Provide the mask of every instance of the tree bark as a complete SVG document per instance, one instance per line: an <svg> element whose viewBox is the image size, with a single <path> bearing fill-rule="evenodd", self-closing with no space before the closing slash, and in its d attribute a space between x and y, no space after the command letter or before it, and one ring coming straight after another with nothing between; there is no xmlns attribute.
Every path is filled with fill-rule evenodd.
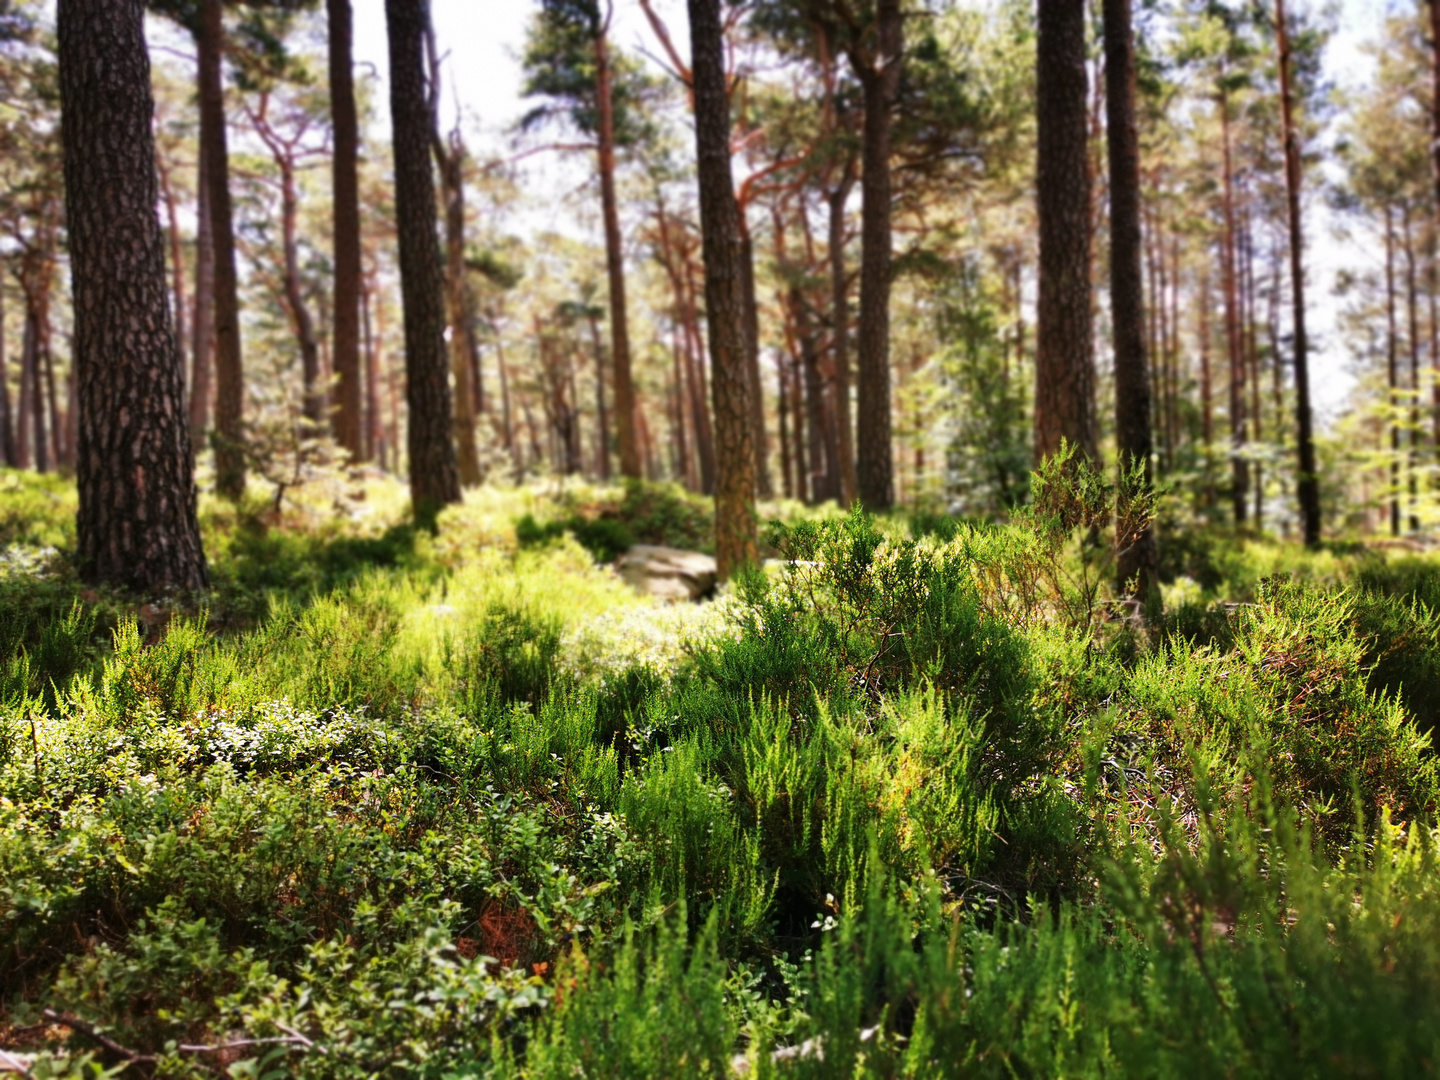
<svg viewBox="0 0 1440 1080"><path fill-rule="evenodd" d="M29 468L33 465L36 471L48 472L48 459L40 381L39 344L39 329L33 306L27 294L24 315L22 349L22 365L20 387L20 424L21 468Z"/></svg>
<svg viewBox="0 0 1440 1080"><path fill-rule="evenodd" d="M445 339L444 277L437 233L436 196L431 163L432 124L425 78L425 38L429 21L428 0L385 0L390 59L390 90L395 176L395 196L405 342L406 397L408 409L407 438L412 506L416 521L431 528L440 509L461 499L452 426L453 413Z"/></svg>
<svg viewBox="0 0 1440 1080"><path fill-rule="evenodd" d="M333 136L332 172L334 287L334 307L332 337L332 361L336 377L336 401L332 420L335 439L357 462L365 458L361 368L361 298L362 282L361 227L358 187L358 121L354 87L352 50L353 24L350 0L327 0L328 75Z"/></svg>
<svg viewBox="0 0 1440 1080"><path fill-rule="evenodd" d="M1298 469L1297 486L1306 545L1317 548L1321 538L1321 509L1310 400L1303 258L1303 226L1301 214L1301 166L1299 136L1294 123L1290 63L1290 48L1283 0L1276 0L1275 11L1277 45L1280 76L1292 292L1294 359L1296 386L1297 446Z"/></svg>
<svg viewBox="0 0 1440 1080"><path fill-rule="evenodd" d="M845 210L855 179L852 159L847 161L841 181L828 195L828 257L830 265L832 336L832 350L834 366L834 396L842 501L848 508L858 498L858 483L850 402L849 323L848 280L845 253Z"/></svg>
<svg viewBox="0 0 1440 1080"><path fill-rule="evenodd" d="M1085 12L1082 0L1038 0L1037 79L1037 180L1039 239L1039 291L1036 354L1036 455L1042 460L1056 453L1064 440L1078 456L1093 460L1097 456L1090 268L1091 237L1090 174L1086 104L1089 99L1085 39Z"/></svg>
<svg viewBox="0 0 1440 1080"><path fill-rule="evenodd" d="M595 372L595 393L597 417L596 448L597 475L602 482L610 479L609 427L606 403L604 351L600 336L598 309L592 309L586 313L587 322L589 327Z"/></svg>
<svg viewBox="0 0 1440 1080"><path fill-rule="evenodd" d="M1218 97L1222 138L1222 206L1224 225L1222 240L1222 271L1225 300L1225 321L1227 356L1229 367L1229 413L1232 475L1231 494L1233 516L1237 525L1244 525L1247 519L1249 473L1247 460L1242 456L1246 440L1245 395L1245 362L1241 339L1236 262L1236 234L1232 153L1230 130L1230 111L1228 94L1222 90Z"/></svg>
<svg viewBox="0 0 1440 1080"><path fill-rule="evenodd" d="M1131 20L1131 0L1103 0L1111 238L1110 267L1111 302L1115 356L1116 437L1122 484L1121 500L1148 494L1152 481L1151 387L1145 336L1145 309L1143 291L1139 148L1135 104L1135 56ZM1116 535L1118 589L1143 600L1156 584L1157 554L1154 530L1147 521L1143 527ZM1141 468L1140 491L1124 491L1124 477L1133 469ZM1122 513L1116 522L1126 524Z"/></svg>
<svg viewBox="0 0 1440 1080"><path fill-rule="evenodd" d="M243 423L244 388L238 291L222 71L224 32L221 0L201 0L199 31L197 35L201 145L207 155L205 167L214 253L214 314L216 395L215 412L216 489L225 497L236 500L244 493L246 468Z"/></svg>
<svg viewBox="0 0 1440 1080"><path fill-rule="evenodd" d="M1389 516L1391 535L1398 537L1401 531L1400 488L1401 435L1398 423L1399 400L1398 389L1398 336L1396 302L1393 213L1392 207L1387 203L1385 207L1385 282L1387 338L1387 380L1391 459L1390 470L1390 495Z"/></svg>
<svg viewBox="0 0 1440 1080"><path fill-rule="evenodd" d="M8 386L9 372L9 364L5 344L4 304L5 270L4 264L0 262L0 457L7 466L16 468L19 464L16 451L12 410Z"/></svg>
<svg viewBox="0 0 1440 1080"><path fill-rule="evenodd" d="M746 371L750 386L750 409L757 468L757 496L766 499L773 497L773 488L768 465L768 442L765 423L764 402L759 363L760 345L759 317L754 266L754 247L744 207L739 207L742 255L743 287L745 302L746 355Z"/></svg>
<svg viewBox="0 0 1440 1080"><path fill-rule="evenodd" d="M156 164L162 198L166 209L166 230L168 240L174 323L178 354L183 378L186 365L186 315L188 306L185 287L185 259L179 219L179 207L172 180L170 167L163 152L157 150Z"/></svg>
<svg viewBox="0 0 1440 1080"><path fill-rule="evenodd" d="M598 128L597 152L601 189L609 298L614 389L621 476L638 479L642 472L635 426L636 403L631 369L622 239L620 231L615 176L616 171L612 76L608 47L608 25L596 36L596 97Z"/></svg>
<svg viewBox="0 0 1440 1080"><path fill-rule="evenodd" d="M689 0L697 158L705 281L706 315L713 369L714 428L716 447L716 557L719 577L726 580L744 566L758 562L758 533L755 507L756 461L751 420L746 355L744 276L739 216L730 164L730 114L724 66L719 0Z"/></svg>
<svg viewBox="0 0 1440 1080"><path fill-rule="evenodd" d="M81 572L90 580L145 591L204 588L208 580L197 520L192 455L183 401L182 368L168 305L163 237L157 215L151 89L142 0L59 0L57 28L66 200L75 318L75 360L79 374L79 425L77 543Z"/></svg>
<svg viewBox="0 0 1440 1080"><path fill-rule="evenodd" d="M470 320L466 291L464 164L465 151L457 132L453 134L449 146L445 146L436 130L435 143L445 209L446 293L449 317L451 363L454 380L454 429L458 450L457 463L461 485L477 486L483 479L476 442L475 390L471 364L473 325Z"/></svg>
<svg viewBox="0 0 1440 1080"><path fill-rule="evenodd" d="M902 22L899 0L876 0L875 47L871 60L855 64L862 87L864 110L862 125L862 197L860 309L857 332L858 416L857 486L859 499L868 510L879 511L892 507L894 498L889 350L889 303L891 280L891 111L898 93L902 59Z"/></svg>
<svg viewBox="0 0 1440 1080"><path fill-rule="evenodd" d="M203 139L208 132L202 131L197 171L196 228L196 256L191 355L191 374L188 413L193 451L197 457L204 448L209 420L216 344L214 330L214 249L206 159L210 155Z"/></svg>

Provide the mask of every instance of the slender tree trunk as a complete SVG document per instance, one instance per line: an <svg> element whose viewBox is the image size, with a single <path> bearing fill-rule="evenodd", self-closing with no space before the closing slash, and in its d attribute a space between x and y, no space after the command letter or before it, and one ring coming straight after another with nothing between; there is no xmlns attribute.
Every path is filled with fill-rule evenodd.
<svg viewBox="0 0 1440 1080"><path fill-rule="evenodd" d="M198 457L207 441L216 346L214 312L215 283L213 231L206 160L210 155L204 140L209 131L202 131L197 171L196 224L196 253L194 303L192 323L191 372L188 413L193 452Z"/></svg>
<svg viewBox="0 0 1440 1080"><path fill-rule="evenodd" d="M1297 486L1306 545L1313 547L1320 545L1322 523L1318 475L1313 436L1310 398L1304 281L1303 227L1301 215L1301 165L1299 135L1294 124L1290 64L1290 48L1283 0L1276 0L1275 17L1281 91L1293 310L1293 335L1295 358L1298 475Z"/></svg>
<svg viewBox="0 0 1440 1080"><path fill-rule="evenodd" d="M425 38L429 22L428 0L385 0L390 58L390 100L393 136L396 210L406 350L407 443L413 512L417 521L432 528L439 509L462 498L452 435L453 414L445 340L444 276L437 231L436 200L430 153L432 122L426 90Z"/></svg>
<svg viewBox="0 0 1440 1080"><path fill-rule="evenodd" d="M743 290L745 302L744 318L746 335L746 372L749 383L749 396L752 433L756 454L758 498L773 498L773 486L769 473L768 448L760 367L760 333L754 262L754 248L745 210L742 206L739 211L741 239L741 264L743 272Z"/></svg>
<svg viewBox="0 0 1440 1080"><path fill-rule="evenodd" d="M1222 137L1222 204L1224 223L1222 242L1222 277L1225 301L1225 331L1230 380L1229 413L1232 475L1231 496L1234 519L1237 525L1246 524L1248 508L1248 461L1242 456L1245 445L1245 408L1244 359L1240 341L1236 264L1236 239L1229 97L1223 90L1218 98Z"/></svg>
<svg viewBox="0 0 1440 1080"><path fill-rule="evenodd" d="M457 462L461 485L478 486L482 477L475 435L475 392L471 362L473 327L470 321L466 294L464 164L465 151L458 132L453 133L448 147L444 146L437 131L435 138L436 156L440 171L445 209L446 269L446 292L449 318L451 366L454 379L454 429L458 453Z"/></svg>
<svg viewBox="0 0 1440 1080"><path fill-rule="evenodd" d="M1210 318L1212 301L1208 269L1202 269L1200 276L1197 331L1200 373L1202 436L1202 454L1204 481L1204 498L1206 507L1213 507L1216 502L1213 473L1213 445L1214 433L1213 380L1210 360L1211 342Z"/></svg>
<svg viewBox="0 0 1440 1080"><path fill-rule="evenodd" d="M1407 337L1410 366L1409 381L1410 402L1408 432L1409 451L1407 456L1408 496L1410 511L1410 530L1417 533L1421 528L1418 513L1418 483L1420 427L1420 337L1418 307L1418 280L1411 208L1408 200L1403 207L1403 234L1406 269Z"/></svg>
<svg viewBox="0 0 1440 1080"><path fill-rule="evenodd" d="M244 493L246 468L243 423L244 387L236 263L222 71L224 32L221 0L200 0L200 22L197 34L201 146L206 155L205 168L213 247L215 364L216 386L215 421L217 490L226 498L237 499Z"/></svg>
<svg viewBox="0 0 1440 1080"><path fill-rule="evenodd" d="M142 0L61 0L56 11L67 217L75 317L75 360L79 374L79 424L77 544L81 571L91 580L147 591L204 588L208 577L197 522L192 452L183 407L182 369L168 306L163 239L157 215L150 74Z"/></svg>
<svg viewBox="0 0 1440 1080"><path fill-rule="evenodd" d="M321 383L320 352L314 319L306 299L300 270L298 246L298 219L299 197L295 174L294 162L287 149L277 142L272 142L271 149L281 177L282 243L283 251L284 293L301 359L303 387L302 413L306 421L306 435L311 436L318 434L324 422L324 394Z"/></svg>
<svg viewBox="0 0 1440 1080"><path fill-rule="evenodd" d="M689 452L686 419L686 404L684 366L684 346L682 342L682 329L679 316L677 311L671 330L673 402L673 421L672 425L675 459L675 471L680 482L688 487L694 487L691 458Z"/></svg>
<svg viewBox="0 0 1440 1080"><path fill-rule="evenodd" d="M616 169L612 79L607 28L596 37L596 78L597 146L609 292L612 355L620 471L624 477L640 478L641 464L635 428L636 405L631 366L622 239L620 228L615 176Z"/></svg>
<svg viewBox="0 0 1440 1080"><path fill-rule="evenodd" d="M18 467L19 463L15 444L13 414L9 390L9 364L6 350L4 293L6 269L4 262L0 262L0 457L8 467Z"/></svg>
<svg viewBox="0 0 1440 1080"><path fill-rule="evenodd" d="M1391 535L1399 537L1401 529L1400 491L1401 434L1398 422L1399 402L1398 363L1398 332L1395 275L1393 211L1388 202L1385 207L1385 287L1386 291L1388 420L1391 456L1390 475L1390 501L1389 514Z"/></svg>
<svg viewBox="0 0 1440 1080"><path fill-rule="evenodd" d="M597 476L603 481L610 480L609 427L605 391L605 357L600 335L598 312L592 310L587 317L590 333L595 369L595 392L597 416L596 447Z"/></svg>
<svg viewBox="0 0 1440 1080"><path fill-rule="evenodd" d="M352 13L350 0L327 0L328 73L333 134L332 174L334 283L333 364L336 377L336 405L332 419L335 439L357 462L366 458L362 398L360 325L362 278L361 225L358 188L359 131L353 76L352 43Z"/></svg>
<svg viewBox="0 0 1440 1080"><path fill-rule="evenodd" d="M40 357L43 368L46 396L45 403L48 409L51 458L57 468L63 468L69 461L65 436L65 420L58 403L51 336L48 326L48 303L43 316Z"/></svg>
<svg viewBox="0 0 1440 1080"><path fill-rule="evenodd" d="M688 381L691 408L695 426L697 455L700 469L701 493L708 495L716 495L717 470L715 436L707 400L709 396L706 375L706 356L700 328L697 297L698 289L694 281L694 264L687 258L685 267L687 291L686 310Z"/></svg>
<svg viewBox="0 0 1440 1080"><path fill-rule="evenodd" d="M378 340L371 314L373 291L367 278L362 274L361 280L360 305L362 354L365 368L364 389L364 439L360 454L356 460L363 461L380 460L382 469L383 421L379 406L379 365Z"/></svg>
<svg viewBox="0 0 1440 1080"><path fill-rule="evenodd" d="M48 440L46 435L40 355L40 336L39 319L32 300L27 293L25 311L22 384L22 408L29 421L21 430L29 435L26 446L33 454L34 470L44 473L49 470Z"/></svg>
<svg viewBox="0 0 1440 1080"><path fill-rule="evenodd" d="M898 92L902 64L903 26L899 0L876 0L874 55L867 59L854 56L857 75L861 83L864 108L862 127L862 200L860 305L857 338L858 398L857 492L862 503L873 512L892 507L894 494L889 347L889 304L891 281L891 114Z"/></svg>
<svg viewBox="0 0 1440 1080"><path fill-rule="evenodd" d="M1111 241L1110 264L1111 301L1115 354L1116 442L1122 479L1133 469L1140 469L1139 491L1122 491L1122 500L1148 494L1152 480L1151 388L1145 338L1145 314L1143 292L1139 148L1135 107L1135 57L1129 0L1103 0ZM1116 536L1119 590L1141 597L1147 597L1156 583L1158 554L1153 529L1147 521Z"/></svg>
<svg viewBox="0 0 1440 1080"><path fill-rule="evenodd" d="M1097 455L1095 414L1091 284L1091 185L1086 104L1089 99L1084 5L1076 0L1038 0L1037 80L1038 142L1037 182L1040 256L1036 373L1036 455L1042 460L1056 453L1064 440L1080 456L1094 460Z"/></svg>
<svg viewBox="0 0 1440 1080"><path fill-rule="evenodd" d="M182 377L186 367L186 315L188 307L185 285L185 267L184 250L180 226L178 201L174 189L171 170L164 153L157 151L156 164L162 198L166 209L166 225L168 237L174 324Z"/></svg>
<svg viewBox="0 0 1440 1080"><path fill-rule="evenodd" d="M849 507L858 497L858 481L850 403L849 323L848 278L845 254L846 206L855 181L854 165L852 158L847 161L840 183L828 195L828 256L830 267L832 338L835 407L842 502Z"/></svg>
<svg viewBox="0 0 1440 1080"><path fill-rule="evenodd" d="M713 370L713 392L716 447L716 550L718 574L723 581L758 559L758 531L754 500L757 470L747 373L743 252L730 158L730 115L724 63L719 0L688 0L691 34L697 165L705 274L705 303Z"/></svg>

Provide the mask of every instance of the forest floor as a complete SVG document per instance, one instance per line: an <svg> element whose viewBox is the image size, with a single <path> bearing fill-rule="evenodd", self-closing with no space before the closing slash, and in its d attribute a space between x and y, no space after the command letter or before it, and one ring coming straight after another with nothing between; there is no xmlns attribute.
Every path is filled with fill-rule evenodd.
<svg viewBox="0 0 1440 1080"><path fill-rule="evenodd" d="M403 488L378 478L201 507L213 587L205 598L132 598L84 587L69 561L75 493L65 481L0 470L0 1075L419 1077L1419 1076L1440 1069L1440 786L1430 736L1440 710L1440 557L1342 543L1318 550L1162 519L1164 606L1140 613L1109 599L1107 557L1075 491L1051 490L1007 525L765 507L771 562L707 603L664 606L631 591L608 563L633 542L705 547L708 504L666 487L483 488L444 514L434 535L403 525Z"/></svg>

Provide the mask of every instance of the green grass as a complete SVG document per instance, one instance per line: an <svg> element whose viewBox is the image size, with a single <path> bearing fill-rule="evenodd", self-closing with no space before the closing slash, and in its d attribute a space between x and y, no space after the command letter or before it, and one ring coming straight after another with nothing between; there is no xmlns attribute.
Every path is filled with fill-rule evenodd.
<svg viewBox="0 0 1440 1080"><path fill-rule="evenodd" d="M304 1076L526 1077L1417 1076L1440 1062L1440 886L1434 821L1440 785L1427 735L1440 694L1439 564L1348 549L1318 554L1217 533L1186 534L1169 569L1171 610L1149 630L1120 619L1098 583L1109 573L1062 492L1005 527L943 520L790 519L768 537L781 560L711 605L659 608L627 591L569 524L527 545L524 522L604 521L677 543L693 506L675 492L483 490L441 516L436 536L403 528L398 493L378 488L342 519L298 503L279 518L207 505L202 513L217 586L201 603L171 610L81 588L68 567L65 488L9 473L33 522L8 526L17 549L0 583L0 1048L41 1056L35 1075Z"/></svg>

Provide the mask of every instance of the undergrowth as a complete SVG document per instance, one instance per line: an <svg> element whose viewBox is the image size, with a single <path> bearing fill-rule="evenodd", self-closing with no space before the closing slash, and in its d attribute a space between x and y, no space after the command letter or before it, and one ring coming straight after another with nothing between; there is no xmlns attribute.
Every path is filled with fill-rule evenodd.
<svg viewBox="0 0 1440 1080"><path fill-rule="evenodd" d="M1096 479L1050 471L1011 524L795 517L769 534L776 559L714 604L660 608L630 593L568 524L527 545L523 523L566 522L578 505L489 490L441 517L438 535L410 532L379 511L349 524L207 511L217 588L200 603L91 593L67 569L62 511L11 534L19 548L0 577L0 1044L43 1075L536 1077L1409 1076L1433 1073L1440 1045L1440 918L1434 817L1440 788L1428 735L1440 697L1439 564L1192 535L1167 573L1168 612L1147 622L1107 595L1110 490ZM674 494L644 503L672 529ZM1219 567L1204 585L1181 570ZM652 497L634 487L606 505Z"/></svg>

